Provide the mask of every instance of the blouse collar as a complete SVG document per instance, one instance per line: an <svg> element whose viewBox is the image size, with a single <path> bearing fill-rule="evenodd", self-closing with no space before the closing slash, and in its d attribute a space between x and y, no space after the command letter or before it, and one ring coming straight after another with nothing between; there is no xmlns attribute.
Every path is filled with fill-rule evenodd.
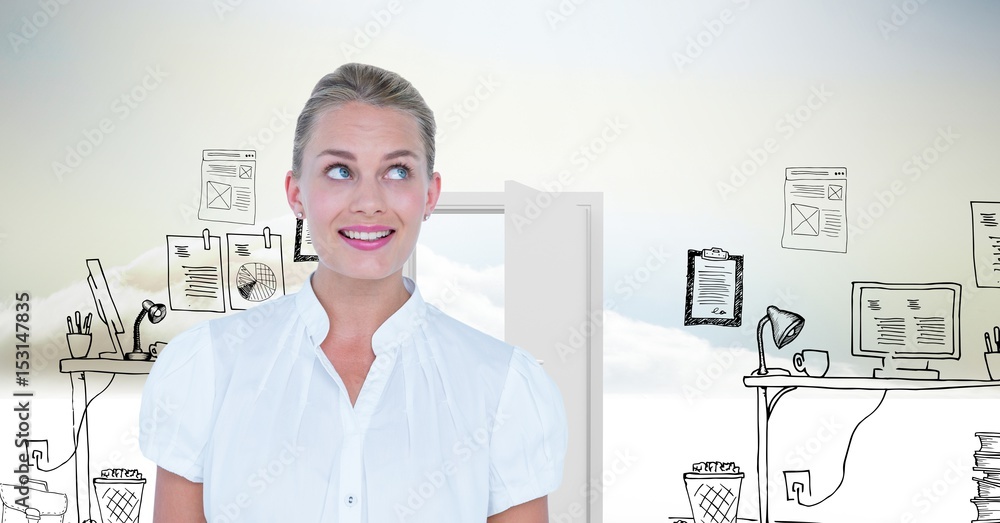
<svg viewBox="0 0 1000 523"><path fill-rule="evenodd" d="M404 287L410 295L406 302L385 321L374 333L372 339L372 347L376 356L393 351L403 344L421 329L426 321L427 307L413 280L403 276ZM329 331L329 317L316 296L310 276L296 296L296 305L299 314L305 324L307 333L313 346L318 347L325 339Z"/></svg>

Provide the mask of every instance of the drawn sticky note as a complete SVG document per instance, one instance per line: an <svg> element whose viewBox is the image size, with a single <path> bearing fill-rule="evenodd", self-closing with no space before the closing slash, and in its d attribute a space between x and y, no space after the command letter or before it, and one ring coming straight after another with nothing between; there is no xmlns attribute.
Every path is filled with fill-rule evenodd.
<svg viewBox="0 0 1000 523"><path fill-rule="evenodd" d="M168 276L168 294L171 310L182 311L225 312L221 240L220 236L209 236L207 228L202 236L167 236Z"/></svg>
<svg viewBox="0 0 1000 523"><path fill-rule="evenodd" d="M245 310L266 301L278 298L285 295L281 240L281 235L271 234L269 228L264 228L263 234L241 234L231 233L227 234L228 255L228 276L230 307L234 310Z"/></svg>
<svg viewBox="0 0 1000 523"><path fill-rule="evenodd" d="M245 150L212 149L203 151L203 157L201 166L202 186L202 194L198 217L203 220L233 223L253 224L255 220L256 199L255 192L255 170L256 166L255 151Z"/></svg>
<svg viewBox="0 0 1000 523"><path fill-rule="evenodd" d="M972 215L974 262L977 283L978 287L1000 288L1000 202L993 202L971 201Z"/></svg>

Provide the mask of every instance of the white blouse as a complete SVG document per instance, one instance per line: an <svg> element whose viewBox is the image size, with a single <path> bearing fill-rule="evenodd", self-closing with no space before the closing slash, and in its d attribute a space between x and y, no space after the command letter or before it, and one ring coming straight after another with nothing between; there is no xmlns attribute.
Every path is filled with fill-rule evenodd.
<svg viewBox="0 0 1000 523"><path fill-rule="evenodd" d="M412 280L404 280L411 298L374 333L371 343L376 357L353 408L342 379L319 347L330 329L327 316L308 281L301 291L247 311L205 322L177 336L160 354L145 384L140 415L140 447L144 455L161 467L203 485L205 514L209 523L240 521L363 522L474 522L554 491L561 482L568 435L564 407L557 387L531 355L463 324L423 301Z"/></svg>

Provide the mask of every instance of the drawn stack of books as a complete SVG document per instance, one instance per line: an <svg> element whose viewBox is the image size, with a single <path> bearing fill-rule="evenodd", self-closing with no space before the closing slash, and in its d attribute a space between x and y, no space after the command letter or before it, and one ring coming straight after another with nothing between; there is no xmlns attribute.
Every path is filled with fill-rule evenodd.
<svg viewBox="0 0 1000 523"><path fill-rule="evenodd" d="M981 447L979 451L974 452L974 471L983 472L983 477L973 477L978 486L978 495L970 500L978 509L978 518L971 523L1000 523L1000 432L977 432Z"/></svg>

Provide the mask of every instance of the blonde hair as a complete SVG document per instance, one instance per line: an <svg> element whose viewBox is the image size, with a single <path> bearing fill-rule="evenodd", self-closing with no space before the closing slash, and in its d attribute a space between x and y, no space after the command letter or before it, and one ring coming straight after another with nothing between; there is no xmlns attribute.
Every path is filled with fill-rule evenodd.
<svg viewBox="0 0 1000 523"><path fill-rule="evenodd" d="M348 63L339 67L333 72L325 76L317 83L298 118L293 145L293 175L299 178L304 148L311 137L316 118L325 110L355 101L378 107L390 108L406 112L415 118L419 126L427 160L429 177L433 172L436 126L433 113L420 94L411 83L396 73L366 64Z"/></svg>

